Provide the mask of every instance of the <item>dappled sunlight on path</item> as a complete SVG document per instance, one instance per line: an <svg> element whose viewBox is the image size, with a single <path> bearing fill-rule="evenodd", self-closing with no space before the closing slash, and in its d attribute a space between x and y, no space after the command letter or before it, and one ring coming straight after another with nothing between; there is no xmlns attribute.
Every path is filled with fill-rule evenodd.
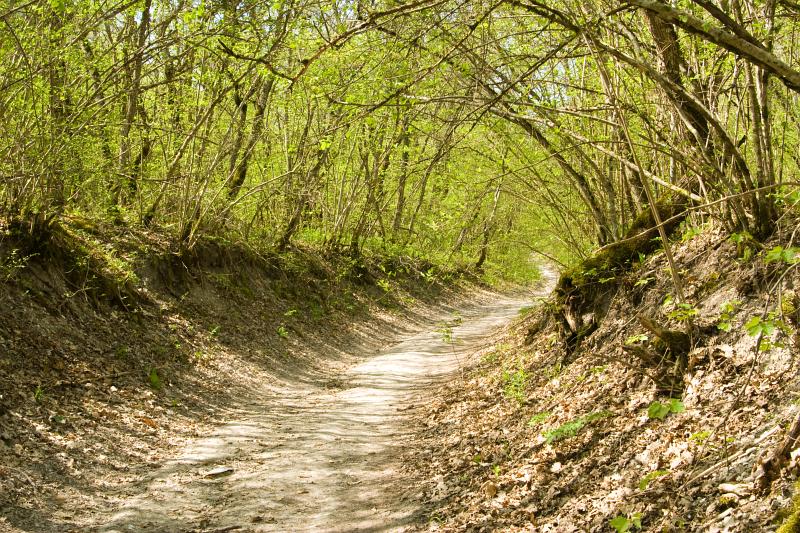
<svg viewBox="0 0 800 533"><path fill-rule="evenodd" d="M253 404L230 415L230 421L220 425L215 433L192 443L174 460L155 470L150 478L120 494L118 510L97 531L399 531L416 519L414 506L403 498L403 481L399 471L399 455L411 438L410 414L432 394L443 380L457 379L469 355L490 340L492 332L516 316L520 308L532 302L533 294L524 297L501 298L465 311L459 316L432 317L428 330L409 336L390 348L367 359L335 378L335 388L301 386L253 390ZM551 287L555 272L547 270L544 287Z"/></svg>

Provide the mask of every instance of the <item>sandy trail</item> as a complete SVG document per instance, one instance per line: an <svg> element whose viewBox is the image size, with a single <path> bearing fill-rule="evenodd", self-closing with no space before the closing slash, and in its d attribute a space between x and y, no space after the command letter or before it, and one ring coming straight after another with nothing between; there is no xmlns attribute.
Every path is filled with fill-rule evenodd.
<svg viewBox="0 0 800 533"><path fill-rule="evenodd" d="M442 380L459 379L459 370L468 356L486 343L494 331L514 318L521 307L532 304L534 294L523 298L502 298L463 312L457 325L453 316L431 318L428 330L408 337L336 377L337 389L310 388L308 384L254 392L253 404L236 412L213 435L196 440L174 460L161 466L138 486L139 494L125 500L97 531L217 531L401 531L414 522L416 509L412 502L402 496L409 483L399 475L401 450L412 442L409 418L415 407L433 396ZM547 270L541 294L551 287L555 272ZM441 329L443 320L450 320L452 339ZM233 471L213 476L214 469L225 465Z"/></svg>

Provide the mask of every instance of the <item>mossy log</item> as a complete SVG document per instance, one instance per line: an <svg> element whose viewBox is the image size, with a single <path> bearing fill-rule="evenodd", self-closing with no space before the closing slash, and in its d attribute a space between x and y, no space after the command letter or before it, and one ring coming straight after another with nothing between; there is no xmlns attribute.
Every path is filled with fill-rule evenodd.
<svg viewBox="0 0 800 533"><path fill-rule="evenodd" d="M641 254L651 253L661 245L657 225L653 217L651 209L646 209L636 218L623 239L605 247L573 268L562 273L554 290L558 304L557 318L561 324L563 335L568 351L573 351L583 339L596 329L606 314L611 301L618 287L619 276L628 271ZM655 206L668 235L685 219L688 200L681 196L662 198Z"/></svg>

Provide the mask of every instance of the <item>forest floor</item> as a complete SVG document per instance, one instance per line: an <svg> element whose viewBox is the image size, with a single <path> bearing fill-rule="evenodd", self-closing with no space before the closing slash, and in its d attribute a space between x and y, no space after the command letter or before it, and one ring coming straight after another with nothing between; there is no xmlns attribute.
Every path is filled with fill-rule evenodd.
<svg viewBox="0 0 800 533"><path fill-rule="evenodd" d="M148 300L135 314L76 297L65 285L63 265L32 261L14 281L0 288L0 531L150 531L181 532L266 531L704 531L733 533L774 530L791 511L794 486L800 472L800 429L798 263L781 260L779 243L791 243L796 223L766 243L743 246L715 227L683 233L672 242L687 301L677 305L664 252L644 256L604 284L608 299L594 330L572 351L565 346L552 299L525 310L549 290L557 273L546 268L541 290L500 294L469 281L434 284L412 264L332 265L331 260L294 256L277 268L252 265L235 254L221 259L206 249L202 262L140 269ZM672 362L641 317L691 334L683 366ZM183 268L198 273L188 280L177 275Z"/></svg>
<svg viewBox="0 0 800 533"><path fill-rule="evenodd" d="M499 294L471 281L432 283L411 264L337 268L321 258L299 256L275 268L253 262L241 253L212 246L195 257L136 263L143 300L133 311L113 306L95 289L103 280L88 283L98 268L79 278L84 290L77 290L59 254L30 258L25 265L4 262L6 281L0 287L0 531L21 532L104 531L382 531L403 529L420 521L417 485L402 462L417 433L410 421L447 381L459 380L468 355L486 346L497 327L508 322L543 292L521 291ZM158 245L150 242L147 257Z"/></svg>
<svg viewBox="0 0 800 533"><path fill-rule="evenodd" d="M532 311L477 356L462 382L447 384L415 418L420 438L404 460L411 477L422 480L418 498L426 509L426 531L580 532L584 531L655 532L704 531L718 533L773 532L799 507L794 486L800 473L800 444L796 432L800 418L800 328L800 308L794 288L800 286L799 264L773 260L780 243L791 242L797 223L788 223L786 232L749 251L712 227L675 236L672 245L687 301L679 306L669 296L674 289L663 250L640 260L609 287L610 301L595 330L573 351L565 350L558 324L552 318L553 301ZM642 358L635 354L658 354L659 343L637 318L644 316L672 330L691 329L691 343L685 366L673 365L666 356ZM677 378L668 389L655 383L670 375ZM773 457L780 457L777 470L767 468ZM799 531L797 522L783 531Z"/></svg>

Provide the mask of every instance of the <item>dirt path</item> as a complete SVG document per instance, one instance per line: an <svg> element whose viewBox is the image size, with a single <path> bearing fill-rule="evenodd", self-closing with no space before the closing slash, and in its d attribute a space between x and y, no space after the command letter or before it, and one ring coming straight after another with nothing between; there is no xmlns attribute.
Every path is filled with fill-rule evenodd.
<svg viewBox="0 0 800 533"><path fill-rule="evenodd" d="M157 468L151 477L133 487L138 494L108 495L121 501L114 515L97 520L99 531L398 531L414 521L415 506L402 496L409 488L399 474L401 450L411 442L408 419L414 408L433 394L441 380L458 379L466 357L487 342L493 331L513 318L520 308L533 302L531 298L504 298L465 311L461 317L432 317L427 331L412 335L388 349L371 357L317 388L302 385L253 391L253 403L229 416L230 421L219 426L215 434L199 439L183 450L178 458ZM548 270L544 287L549 287L555 274ZM443 321L449 321L452 328L441 332Z"/></svg>

